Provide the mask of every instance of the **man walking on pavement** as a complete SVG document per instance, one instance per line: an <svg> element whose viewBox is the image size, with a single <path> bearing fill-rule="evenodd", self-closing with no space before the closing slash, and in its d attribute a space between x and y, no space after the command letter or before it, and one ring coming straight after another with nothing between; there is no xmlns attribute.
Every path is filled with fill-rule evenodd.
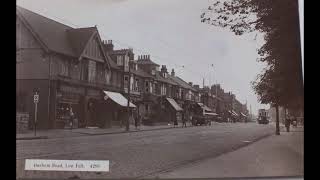
<svg viewBox="0 0 320 180"><path fill-rule="evenodd" d="M182 127L186 127L186 121L185 116L185 112L182 112L182 124L183 122Z"/></svg>
<svg viewBox="0 0 320 180"><path fill-rule="evenodd" d="M290 125L291 121L290 123L291 119L290 118L286 118L285 121L285 125L287 132L290 132Z"/></svg>

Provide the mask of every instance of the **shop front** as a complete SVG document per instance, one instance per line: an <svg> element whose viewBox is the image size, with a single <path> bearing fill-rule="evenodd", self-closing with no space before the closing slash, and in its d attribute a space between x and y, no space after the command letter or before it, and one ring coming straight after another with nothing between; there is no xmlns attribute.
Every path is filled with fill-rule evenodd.
<svg viewBox="0 0 320 180"><path fill-rule="evenodd" d="M106 91L102 91L104 92L103 102L104 106L104 118L108 120L107 124L108 124L109 127L113 126L117 126L124 127L128 117L128 99L126 98L121 94L117 92ZM134 113L132 112L137 110L136 105L131 102L129 104L129 114L131 120Z"/></svg>
<svg viewBox="0 0 320 180"><path fill-rule="evenodd" d="M176 119L178 123L179 122L182 122L182 117L183 109L181 107L174 99L170 98L166 98L167 105L164 107L166 107L165 110L165 114L168 116L166 117L169 123L170 121L171 123L175 121Z"/></svg>
<svg viewBox="0 0 320 180"><path fill-rule="evenodd" d="M74 114L74 119L73 127L75 128L80 127L84 120L83 115L83 109L82 105L83 99L85 93L85 89L83 87L79 87L67 85L60 85L57 90L56 96L56 100L55 121L55 128L69 128L70 124L70 112L71 110Z"/></svg>

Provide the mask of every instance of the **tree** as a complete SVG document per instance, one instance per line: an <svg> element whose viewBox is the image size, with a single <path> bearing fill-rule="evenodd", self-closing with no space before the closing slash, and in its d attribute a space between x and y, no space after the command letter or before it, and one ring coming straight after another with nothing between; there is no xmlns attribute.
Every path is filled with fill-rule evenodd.
<svg viewBox="0 0 320 180"><path fill-rule="evenodd" d="M267 66L262 73L258 75L256 80L252 84L254 90L258 97L260 102L264 104L270 104L276 108L277 116L277 123L276 134L279 134L279 118L278 107L283 106L289 108L303 108L304 92L302 74L302 67L300 45L300 32L299 25L298 2L297 0L218 0L209 6L207 11L202 13L201 18L201 22L207 23L218 27L228 28L237 35L241 35L245 33L256 32L261 32L264 36L264 43L257 52L259 56L258 61L265 62Z"/></svg>

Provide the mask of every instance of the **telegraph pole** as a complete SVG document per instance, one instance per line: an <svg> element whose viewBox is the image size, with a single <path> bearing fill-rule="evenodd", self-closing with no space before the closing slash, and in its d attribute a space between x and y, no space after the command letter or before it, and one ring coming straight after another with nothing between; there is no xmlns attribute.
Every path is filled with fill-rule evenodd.
<svg viewBox="0 0 320 180"><path fill-rule="evenodd" d="M128 67L129 65L128 70L128 75L129 73L128 78L128 94L127 109L127 115L128 115L126 123L126 131L129 131L129 127L130 115L130 82L131 78L130 69L130 60L129 58Z"/></svg>

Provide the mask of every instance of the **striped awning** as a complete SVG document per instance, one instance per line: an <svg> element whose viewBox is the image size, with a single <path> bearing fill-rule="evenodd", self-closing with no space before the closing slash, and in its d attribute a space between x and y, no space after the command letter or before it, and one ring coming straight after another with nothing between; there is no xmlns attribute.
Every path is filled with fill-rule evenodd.
<svg viewBox="0 0 320 180"><path fill-rule="evenodd" d="M232 114L236 116L239 116L236 112L232 110Z"/></svg>
<svg viewBox="0 0 320 180"><path fill-rule="evenodd" d="M183 109L178 105L174 99L170 98L166 98L167 100L173 108L177 111L183 111Z"/></svg>
<svg viewBox="0 0 320 180"><path fill-rule="evenodd" d="M207 111L212 112L212 111L209 107L202 103L197 103L203 110Z"/></svg>
<svg viewBox="0 0 320 180"><path fill-rule="evenodd" d="M113 101L119 105L123 107L127 107L128 101L122 94L116 92L104 91L104 92L106 96L104 97L106 101L109 98ZM136 104L135 106L134 104L130 102L129 105L129 107L134 108L136 108Z"/></svg>
<svg viewBox="0 0 320 180"><path fill-rule="evenodd" d="M246 115L241 112L241 115L245 117L247 117L247 115Z"/></svg>

